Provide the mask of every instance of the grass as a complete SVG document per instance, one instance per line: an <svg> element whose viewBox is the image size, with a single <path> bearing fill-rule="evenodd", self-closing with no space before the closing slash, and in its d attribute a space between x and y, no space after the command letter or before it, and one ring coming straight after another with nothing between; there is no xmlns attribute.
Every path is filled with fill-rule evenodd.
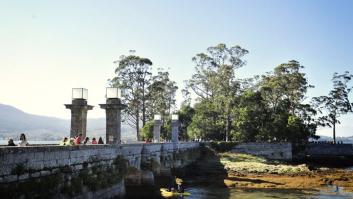
<svg viewBox="0 0 353 199"><path fill-rule="evenodd" d="M268 160L262 157L247 154L235 153L225 152L227 153L219 153L221 162L225 167L229 171L241 173L259 173L282 174L294 174L310 172L308 168L305 164L301 165L290 165L284 162Z"/></svg>

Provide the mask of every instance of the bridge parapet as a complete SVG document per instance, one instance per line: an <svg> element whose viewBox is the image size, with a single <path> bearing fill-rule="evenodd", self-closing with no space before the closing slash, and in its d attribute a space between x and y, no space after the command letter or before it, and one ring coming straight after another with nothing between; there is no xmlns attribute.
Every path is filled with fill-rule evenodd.
<svg viewBox="0 0 353 199"><path fill-rule="evenodd" d="M6 190L15 190L25 183L29 183L39 187L43 187L58 195L59 198L70 198L74 196L80 198L110 197L125 194L125 183L129 178L129 172L133 171L137 171L137 175L130 175L130 179L137 185L145 183L149 184L153 183L154 175L158 175L165 171L169 174L171 168L184 166L189 162L190 156L186 154L198 147L198 143L179 143L178 147L170 143L138 143L136 144L104 145L57 146L39 146L17 147L0 147L0 195L10 198L17 198L25 196L27 194L36 194L31 192L22 193L19 189L15 196L7 195ZM51 180L55 187L47 187L51 184L45 183ZM89 190L84 193L78 190ZM181 161L184 157L185 161Z"/></svg>

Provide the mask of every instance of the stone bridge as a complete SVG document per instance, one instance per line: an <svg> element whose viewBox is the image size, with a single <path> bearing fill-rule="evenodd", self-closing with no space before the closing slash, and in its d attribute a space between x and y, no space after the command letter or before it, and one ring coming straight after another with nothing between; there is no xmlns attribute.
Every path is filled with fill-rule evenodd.
<svg viewBox="0 0 353 199"><path fill-rule="evenodd" d="M160 143L105 145L56 146L3 147L0 147L0 194L2 198L99 198L107 198L124 196L126 192L125 186L154 185L154 176L170 175L172 169L181 168L191 163L197 159L199 155L199 143L193 142L185 143L181 142L177 144L173 143Z"/></svg>

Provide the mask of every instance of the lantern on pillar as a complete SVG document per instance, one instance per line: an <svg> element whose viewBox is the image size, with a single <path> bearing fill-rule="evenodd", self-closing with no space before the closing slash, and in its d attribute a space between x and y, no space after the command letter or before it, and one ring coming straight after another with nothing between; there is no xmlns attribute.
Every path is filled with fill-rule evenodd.
<svg viewBox="0 0 353 199"><path fill-rule="evenodd" d="M121 90L119 88L113 87L109 87L107 88L106 89L106 98L109 99L120 99L121 97Z"/></svg>
<svg viewBox="0 0 353 199"><path fill-rule="evenodd" d="M154 120L153 135L153 142L157 143L160 142L160 133L162 124L161 115L157 114L155 115L154 116Z"/></svg>
<svg viewBox="0 0 353 199"><path fill-rule="evenodd" d="M88 98L88 90L84 88L73 88L72 91L72 98L73 100L78 99L87 100Z"/></svg>
<svg viewBox="0 0 353 199"><path fill-rule="evenodd" d="M109 87L107 88L106 89L106 104L100 104L101 108L106 110L106 143L109 144L120 144L121 142L121 110L125 108L126 106L121 103L121 98L120 89L115 87Z"/></svg>
<svg viewBox="0 0 353 199"><path fill-rule="evenodd" d="M174 143L178 143L179 141L179 116L177 114L173 114L172 117L172 142Z"/></svg>
<svg viewBox="0 0 353 199"><path fill-rule="evenodd" d="M72 104L65 104L66 108L71 110L71 120L70 137L74 137L82 133L82 137L85 138L86 136L87 116L87 111L93 109L93 106L87 104L88 94L88 90L84 88L73 88L72 91Z"/></svg>

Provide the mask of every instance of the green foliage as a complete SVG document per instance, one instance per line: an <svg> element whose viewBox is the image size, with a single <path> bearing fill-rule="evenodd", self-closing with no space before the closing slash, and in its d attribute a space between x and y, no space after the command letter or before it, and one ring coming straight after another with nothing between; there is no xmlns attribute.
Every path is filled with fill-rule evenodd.
<svg viewBox="0 0 353 199"><path fill-rule="evenodd" d="M167 116L169 117L165 117L164 120L163 125L161 127L161 138L164 140L171 140L171 133L172 129L171 124L171 116Z"/></svg>
<svg viewBox="0 0 353 199"><path fill-rule="evenodd" d="M192 120L193 117L195 112L194 108L191 107L190 104L183 104L180 109L177 113L179 115L180 129L179 134L180 140L188 140L189 138L188 134L187 133L187 129L190 124L191 124Z"/></svg>
<svg viewBox="0 0 353 199"><path fill-rule="evenodd" d="M144 124L146 120L146 114L147 88L151 83L151 68L152 62L150 59L137 56L133 55L125 56L124 55L120 57L120 60L115 62L118 66L115 71L116 75L112 80L110 80L111 85L122 89L122 102L128 106L123 112L124 120L131 126L136 128L137 137L140 141L140 136L139 132L140 128L140 119Z"/></svg>
<svg viewBox="0 0 353 199"><path fill-rule="evenodd" d="M333 88L327 96L314 97L313 102L319 111L322 115L319 118L319 125L324 126L328 126L333 128L333 137L335 143L336 141L336 124L338 124L341 122L337 119L343 114L346 114L353 111L352 109L353 103L351 103L349 99L349 95L353 88L348 85L353 77L347 70L346 72L340 75L338 73L334 73L332 80L333 84Z"/></svg>
<svg viewBox="0 0 353 199"><path fill-rule="evenodd" d="M222 43L215 46L209 47L206 53L200 53L193 57L192 59L196 66L195 69L195 74L193 74L191 79L187 81L187 87L193 91L198 97L201 107L195 107L197 114L193 119L190 130L190 134L195 135L191 137L202 136L199 128L209 122L212 122L206 128L201 130L202 131L210 132L212 136L218 139L223 139L228 140L231 129L232 118L231 109L235 102L235 98L239 90L239 83L235 76L235 70L243 66L246 62L241 58L249 52L239 46L228 47ZM202 107L209 108L209 110L202 110ZM213 115L210 118L209 115Z"/></svg>
<svg viewBox="0 0 353 199"><path fill-rule="evenodd" d="M157 75L153 76L152 79L151 83L148 88L147 100L146 104L147 108L147 114L149 119L152 120L154 115L156 114L160 114L162 115L162 119L167 116L171 114L174 109L176 100L175 99L175 95L178 88L175 81L172 81L169 77L169 72L164 71L160 68L157 74Z"/></svg>
<svg viewBox="0 0 353 199"><path fill-rule="evenodd" d="M153 139L153 135L154 121L152 120L153 121L148 121L142 129L141 131L142 133L142 139L144 140Z"/></svg>
<svg viewBox="0 0 353 199"><path fill-rule="evenodd" d="M218 45L207 49L207 53L202 53L197 55L192 59L196 64L196 72L188 82L188 88L194 92L198 97L195 105L191 123L188 127L188 136L192 138L201 138L205 140L233 140L245 142L262 141L272 141L305 142L309 137L315 135L316 127L314 116L316 112L311 105L302 103L305 98L307 90L313 86L309 85L305 73L301 72L304 67L294 60L279 65L273 71L262 76L251 79L237 79L235 76L235 69L241 67L246 63L241 58L248 52L239 46L228 48L223 44Z"/></svg>
<svg viewBox="0 0 353 199"><path fill-rule="evenodd" d="M222 141L218 142L216 141L212 141L214 142L210 142L209 145L211 148L218 152L226 152L231 150L236 146L237 142L228 142Z"/></svg>
<svg viewBox="0 0 353 199"><path fill-rule="evenodd" d="M172 81L169 77L169 72L159 69L157 75L152 75L151 69L152 63L150 59L132 55L127 56L121 56L119 61L114 62L119 66L115 69L116 76L110 80L110 84L115 87L122 89L122 103L127 105L127 108L123 112L123 120L136 129L138 140L141 140L140 132L141 126L144 127L149 120L153 120L153 116L156 114L162 114L162 119L171 114L175 107L175 93L178 88L175 81ZM140 123L142 120L142 126Z"/></svg>

